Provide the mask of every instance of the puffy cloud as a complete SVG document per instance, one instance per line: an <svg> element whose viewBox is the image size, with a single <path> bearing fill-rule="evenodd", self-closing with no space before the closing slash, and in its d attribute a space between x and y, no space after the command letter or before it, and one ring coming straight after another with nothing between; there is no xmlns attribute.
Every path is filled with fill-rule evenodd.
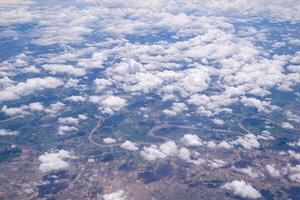
<svg viewBox="0 0 300 200"><path fill-rule="evenodd" d="M9 116L24 115L30 114L30 111L42 111L44 110L44 106L39 102L33 102L35 103L31 103L28 105L23 105L19 107L7 107L6 105L1 108L1 111L7 115Z"/></svg>
<svg viewBox="0 0 300 200"><path fill-rule="evenodd" d="M123 190L119 190L119 191L108 194L104 194L103 197L104 200L124 200L128 199L126 197L125 191Z"/></svg>
<svg viewBox="0 0 300 200"><path fill-rule="evenodd" d="M215 123L217 125L224 125L224 121L221 119L214 118L212 121L214 122L212 123Z"/></svg>
<svg viewBox="0 0 300 200"><path fill-rule="evenodd" d="M281 125L282 128L289 129L294 129L294 126L291 124L287 122L283 122Z"/></svg>
<svg viewBox="0 0 300 200"><path fill-rule="evenodd" d="M2 112L9 116L22 115L30 114L26 111L27 107L26 106L16 107L12 107L8 108L6 105L1 108L1 112Z"/></svg>
<svg viewBox="0 0 300 200"><path fill-rule="evenodd" d="M31 66L23 68L23 72L28 73L38 73L41 71L39 69L34 66Z"/></svg>
<svg viewBox="0 0 300 200"><path fill-rule="evenodd" d="M160 145L159 150L164 154L167 156L175 156L177 153L177 146L174 141L168 141Z"/></svg>
<svg viewBox="0 0 300 200"><path fill-rule="evenodd" d="M33 111L43 111L44 109L44 107L42 103L38 102L33 102L35 103L30 103L28 106L29 109Z"/></svg>
<svg viewBox="0 0 300 200"><path fill-rule="evenodd" d="M104 143L109 144L117 143L116 142L116 140L112 138L108 137L103 139Z"/></svg>
<svg viewBox="0 0 300 200"><path fill-rule="evenodd" d="M258 140L257 136L256 136L252 134L246 134L244 137L240 137L236 140L231 143L238 145L236 144L238 144L242 146L242 147L246 149L259 148L260 146L260 142L259 144Z"/></svg>
<svg viewBox="0 0 300 200"><path fill-rule="evenodd" d="M51 104L49 108L45 109L45 112L49 113L53 115L54 115L60 112L65 106L66 105L60 102L56 102L56 103Z"/></svg>
<svg viewBox="0 0 300 200"><path fill-rule="evenodd" d="M178 150L177 147L177 146L174 141L169 141L162 144L158 147L155 145L151 145L148 147L144 147L142 151L140 153L144 159L148 160L149 161L156 161L156 160L165 158L169 156L174 156L176 155Z"/></svg>
<svg viewBox="0 0 300 200"><path fill-rule="evenodd" d="M186 134L179 140L186 146L199 146L203 145L202 140L196 135L190 134Z"/></svg>
<svg viewBox="0 0 300 200"><path fill-rule="evenodd" d="M280 175L280 171L277 169L276 169L274 165L268 164L267 166L266 164L266 169L268 172L272 177L279 177Z"/></svg>
<svg viewBox="0 0 300 200"><path fill-rule="evenodd" d="M68 169L70 165L68 161L67 163L67 160L76 158L72 155L72 153L71 152L63 150L58 150L60 151L50 153L46 153L40 156L39 155L39 160L41 163L39 167L39 168L42 172L46 172L58 170Z"/></svg>
<svg viewBox="0 0 300 200"><path fill-rule="evenodd" d="M17 131L12 131L5 129L0 129L0 136L14 136L19 134L19 132Z"/></svg>
<svg viewBox="0 0 300 200"><path fill-rule="evenodd" d="M112 95L105 98L100 102L99 101L100 106L100 110L101 109L103 113L112 114L120 110L127 105L127 101L126 100L122 98L117 96L112 96Z"/></svg>
<svg viewBox="0 0 300 200"><path fill-rule="evenodd" d="M20 24L29 23L35 20L38 16L38 14L29 10L27 7L23 6L21 6L20 6L19 2L22 5L23 1L21 2L21 1L12 1L13 2L17 5L19 4L20 7L14 8L10 8L8 5L10 1L1 1L0 3L2 7L3 6L7 5L8 6L7 8L3 7L0 9L0 13L1 17L0 24L6 26L16 24ZM25 2L31 2L29 1L24 1Z"/></svg>
<svg viewBox="0 0 300 200"><path fill-rule="evenodd" d="M160 151L156 145L151 145L148 147L144 147L142 151L140 153L143 158L149 161L155 161L159 159L162 159L166 157L166 155Z"/></svg>
<svg viewBox="0 0 300 200"><path fill-rule="evenodd" d="M224 149L232 149L233 147L234 146L226 141L224 141L220 142L217 146L217 148Z"/></svg>
<svg viewBox="0 0 300 200"><path fill-rule="evenodd" d="M10 86L1 91L0 101L6 101L15 100L20 98L34 93L38 91L41 91L47 89L54 89L62 85L64 83L59 79L51 77L46 77L44 78L36 78L28 79L24 82L20 82L13 86Z"/></svg>
<svg viewBox="0 0 300 200"><path fill-rule="evenodd" d="M125 149L131 151L137 151L138 149L138 148L135 143L132 142L127 140L128 141L126 141L119 146L123 149Z"/></svg>
<svg viewBox="0 0 300 200"><path fill-rule="evenodd" d="M289 165L287 168L289 172L289 178L290 180L295 182L300 183L300 165L292 166Z"/></svg>
<svg viewBox="0 0 300 200"><path fill-rule="evenodd" d="M298 153L292 150L288 150L288 155L295 159L300 161L300 153Z"/></svg>
<svg viewBox="0 0 300 200"><path fill-rule="evenodd" d="M106 79L100 79L98 78L94 80L94 83L96 87L97 92L98 91L102 91L106 89L108 87L113 85L114 84L110 81Z"/></svg>
<svg viewBox="0 0 300 200"><path fill-rule="evenodd" d="M46 64L41 67L46 71L47 71L51 72L49 73L54 75L58 73L62 73L71 75L76 76L84 76L86 73L85 69L72 66L73 65L56 64Z"/></svg>
<svg viewBox="0 0 300 200"><path fill-rule="evenodd" d="M234 170L247 175L252 178L257 178L261 176L260 174L252 170L254 169L250 167L243 168L239 168L233 167Z"/></svg>
<svg viewBox="0 0 300 200"><path fill-rule="evenodd" d="M163 110L163 113L170 116L174 116L185 111L188 111L188 107L183 103L173 103L173 104L170 110L168 109Z"/></svg>
<svg viewBox="0 0 300 200"><path fill-rule="evenodd" d="M76 102L82 102L86 101L86 98L81 96L73 96L75 95L68 97L64 100Z"/></svg>
<svg viewBox="0 0 300 200"><path fill-rule="evenodd" d="M62 124L73 124L77 125L79 123L79 119L72 117L62 117L58 119L59 123Z"/></svg>
<svg viewBox="0 0 300 200"><path fill-rule="evenodd" d="M251 185L242 180L235 180L222 186L222 188L223 188L232 192L233 192L234 195L236 195L240 196L244 198L257 199L261 197L261 194Z"/></svg>
<svg viewBox="0 0 300 200"><path fill-rule="evenodd" d="M79 131L77 130L79 129L74 126L70 126L62 125L64 126L59 126L57 134L59 135L63 135L67 132L75 131Z"/></svg>

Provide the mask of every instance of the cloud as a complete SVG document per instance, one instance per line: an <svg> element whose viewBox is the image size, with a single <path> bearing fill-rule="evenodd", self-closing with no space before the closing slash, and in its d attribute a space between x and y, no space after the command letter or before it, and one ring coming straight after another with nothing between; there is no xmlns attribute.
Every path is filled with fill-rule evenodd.
<svg viewBox="0 0 300 200"><path fill-rule="evenodd" d="M38 158L41 163L40 164L39 169L43 172L47 172L59 170L68 169L70 166L69 162L67 160L76 158L72 155L72 153L71 152L63 150L58 150L60 151L50 153L46 153L42 155Z"/></svg>
<svg viewBox="0 0 300 200"><path fill-rule="evenodd" d="M116 142L116 140L112 138L108 137L103 139L104 143L109 144L117 143Z"/></svg>
<svg viewBox="0 0 300 200"><path fill-rule="evenodd" d="M74 117L62 117L58 119L59 123L62 124L70 124L68 125L72 124L77 125L79 123L79 119L78 119Z"/></svg>
<svg viewBox="0 0 300 200"><path fill-rule="evenodd" d="M61 125L63 126L59 126L57 134L59 135L63 135L68 132L74 131L78 131L78 128L74 127L76 126L71 126Z"/></svg>
<svg viewBox="0 0 300 200"><path fill-rule="evenodd" d="M112 114L119 111L127 105L127 101L123 98L116 96L111 95L106 97L105 97L101 100L99 102L95 102L98 103L100 106L100 110L104 113L108 114Z"/></svg>
<svg viewBox="0 0 300 200"><path fill-rule="evenodd" d="M250 177L255 179L256 178L260 177L261 175L258 173L254 171L252 167L240 168L232 167L232 169L238 172L248 175Z"/></svg>
<svg viewBox="0 0 300 200"><path fill-rule="evenodd" d="M124 190L119 190L119 191L108 194L104 194L103 197L104 200L126 200L127 198Z"/></svg>
<svg viewBox="0 0 300 200"><path fill-rule="evenodd" d="M61 73L66 74L72 75L75 76L83 76L87 73L86 72L84 68L80 68L72 66L73 65L56 64L44 64L46 65L42 65L42 69L49 72L53 75Z"/></svg>
<svg viewBox="0 0 300 200"><path fill-rule="evenodd" d="M12 131L5 129L0 129L0 136L15 136L19 134L19 132L17 131Z"/></svg>
<svg viewBox="0 0 300 200"><path fill-rule="evenodd" d="M161 159L163 159L169 156L174 156L176 155L178 150L177 147L177 146L174 141L169 141L162 144L158 147L155 145L151 145L148 147L144 147L142 151L140 153L143 158L149 161L155 161Z"/></svg>
<svg viewBox="0 0 300 200"><path fill-rule="evenodd" d="M232 149L233 147L234 146L226 141L224 141L220 142L217 146L217 148L224 149Z"/></svg>
<svg viewBox="0 0 300 200"><path fill-rule="evenodd" d="M244 148L246 149L259 148L260 146L260 142L259 144L258 140L257 136L256 136L252 134L246 134L245 136L241 137L240 137L236 140L232 142L232 143L236 145L240 145Z"/></svg>
<svg viewBox="0 0 300 200"><path fill-rule="evenodd" d="M48 107L50 108L46 108L45 111L45 112L49 113L53 115L55 115L60 112L60 111L64 109L65 106L66 105L60 102L57 102L52 104Z"/></svg>
<svg viewBox="0 0 300 200"><path fill-rule="evenodd" d="M290 180L295 182L300 183L300 165L292 166L288 165L287 168L289 172L289 178Z"/></svg>
<svg viewBox="0 0 300 200"><path fill-rule="evenodd" d="M132 142L127 140L128 141L126 141L120 145L121 148L129 151L137 151L138 149L138 148L135 143Z"/></svg>
<svg viewBox="0 0 300 200"><path fill-rule="evenodd" d="M73 95L71 96L66 98L65 100L69 101L78 102L82 102L86 101L86 98L82 96L77 96Z"/></svg>
<svg viewBox="0 0 300 200"><path fill-rule="evenodd" d="M213 120L212 120L214 124L222 126L223 124L224 126L224 121L221 119L214 118Z"/></svg>
<svg viewBox="0 0 300 200"><path fill-rule="evenodd" d="M53 89L57 88L63 84L63 82L59 79L51 77L47 77L43 78L34 78L28 79L24 82L20 82L13 86L10 86L1 91L0 102L2 101L6 101L15 100L20 98L24 96L30 95L38 91L41 91L47 89Z"/></svg>
<svg viewBox="0 0 300 200"><path fill-rule="evenodd" d="M272 177L280 177L280 171L277 169L276 169L274 165L268 164L267 166L266 164L266 169L268 172Z"/></svg>
<svg viewBox="0 0 300 200"><path fill-rule="evenodd" d="M31 113L32 111L35 112L44 111L44 107L42 103L38 102L34 102L27 105L23 105L19 107L7 107L6 105L1 108L1 112L5 113L5 115L12 116L20 115L21 116L27 115Z"/></svg>
<svg viewBox="0 0 300 200"><path fill-rule="evenodd" d="M282 122L281 127L287 129L294 129L294 126L291 124L287 122Z"/></svg>
<svg viewBox="0 0 300 200"><path fill-rule="evenodd" d="M21 6L19 3L22 3L20 0L18 4L17 4L15 0L15 4L19 6L12 8L9 4L10 1L6 1L4 2L0 2L1 6L0 11L1 18L0 20L0 24L3 26L7 26L16 24L20 24L29 23L36 20L39 15L35 12L30 11L27 6ZM26 2L31 2L29 1L23 1Z"/></svg>
<svg viewBox="0 0 300 200"><path fill-rule="evenodd" d="M179 140L186 146L199 146L203 145L202 140L196 135L190 134L186 134Z"/></svg>
<svg viewBox="0 0 300 200"><path fill-rule="evenodd" d="M234 195L236 195L240 196L244 198L257 199L261 197L261 194L251 185L242 180L235 180L222 186L222 188L227 190L233 192Z"/></svg>

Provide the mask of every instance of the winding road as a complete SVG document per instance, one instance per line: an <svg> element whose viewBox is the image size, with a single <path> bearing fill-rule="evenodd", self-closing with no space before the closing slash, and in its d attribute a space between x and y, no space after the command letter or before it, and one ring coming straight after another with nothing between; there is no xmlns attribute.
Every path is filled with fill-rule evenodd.
<svg viewBox="0 0 300 200"><path fill-rule="evenodd" d="M202 128L189 125L178 125L170 124L164 123L166 124L163 124L155 126L147 132L147 135L152 137L153 138L165 141L172 140L172 139L165 136L161 136L154 134L158 131L165 128L172 128L172 127L185 129L202 130L204 129ZM103 120L103 118L99 118L96 125L88 134L88 138L89 142L101 148L111 148L120 146L123 143L114 143L110 144L98 143L98 142L94 140L93 135L96 131L100 127ZM238 134L242 134L241 132L235 131L226 130L218 129L210 129L210 131L221 132ZM148 142L138 141L133 143L143 145L150 145L154 143L155 142ZM244 130L247 133L252 133L251 131L244 127L240 121L238 123L240 128Z"/></svg>

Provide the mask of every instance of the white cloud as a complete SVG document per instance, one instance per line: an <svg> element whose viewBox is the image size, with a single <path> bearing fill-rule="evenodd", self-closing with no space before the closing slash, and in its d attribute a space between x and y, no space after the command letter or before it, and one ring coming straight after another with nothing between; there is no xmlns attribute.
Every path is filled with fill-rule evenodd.
<svg viewBox="0 0 300 200"><path fill-rule="evenodd" d="M154 161L165 158L169 156L174 156L176 155L178 150L177 147L177 146L174 141L168 141L162 144L158 147L155 145L151 145L148 147L144 147L142 151L140 153L144 159L148 160L149 161Z"/></svg>
<svg viewBox="0 0 300 200"><path fill-rule="evenodd" d="M289 165L287 168L288 168L289 174L289 178L290 180L295 182L300 183L300 165L292 166Z"/></svg>
<svg viewBox="0 0 300 200"><path fill-rule="evenodd" d="M64 109L65 106L66 105L60 102L56 102L56 103L51 104L49 108L45 109L45 112L49 113L53 115L57 114L58 113L63 109Z"/></svg>
<svg viewBox="0 0 300 200"><path fill-rule="evenodd" d="M186 146L199 146L203 145L202 140L196 135L190 134L186 134L179 140Z"/></svg>
<svg viewBox="0 0 300 200"><path fill-rule="evenodd" d="M126 200L127 198L124 190L119 190L119 191L107 194L104 194L103 197L104 200Z"/></svg>
<svg viewBox="0 0 300 200"><path fill-rule="evenodd" d="M50 153L46 153L40 156L39 155L39 160L41 163L39 167L39 168L42 172L46 172L58 170L68 169L70 166L69 162L67 160L76 158L71 154L73 153L63 150L58 150L60 151Z"/></svg>
<svg viewBox="0 0 300 200"><path fill-rule="evenodd" d="M99 101L100 106L100 110L101 109L103 113L112 114L115 112L119 111L128 104L126 100L122 98L117 96L112 96L112 95L105 98L100 102Z"/></svg>
<svg viewBox="0 0 300 200"><path fill-rule="evenodd" d="M5 129L0 129L0 136L14 136L19 134L19 132L17 131L12 131Z"/></svg>
<svg viewBox="0 0 300 200"><path fill-rule="evenodd" d="M250 177L255 179L256 178L260 177L261 175L253 170L253 168L249 167L243 168L239 168L233 167L234 170L247 175Z"/></svg>
<svg viewBox="0 0 300 200"><path fill-rule="evenodd" d="M125 149L131 151L137 151L138 149L138 148L135 143L132 142L127 140L128 141L126 141L119 146L123 149Z"/></svg>
<svg viewBox="0 0 300 200"><path fill-rule="evenodd" d="M116 140L112 138L108 137L103 139L104 143L109 144L117 143L116 142Z"/></svg>
<svg viewBox="0 0 300 200"><path fill-rule="evenodd" d="M74 117L62 117L58 119L59 123L62 124L69 124L70 125L71 124L75 124L76 126L79 122L79 119L78 119Z"/></svg>
<svg viewBox="0 0 300 200"><path fill-rule="evenodd" d="M232 192L233 192L234 195L236 195L240 196L244 198L257 199L261 197L261 194L251 185L242 180L235 180L222 186L222 188L223 188Z"/></svg>
<svg viewBox="0 0 300 200"><path fill-rule="evenodd" d="M59 126L57 134L59 135L63 135L68 132L74 131L78 131L78 129L74 126L70 126L62 125L64 126Z"/></svg>
<svg viewBox="0 0 300 200"><path fill-rule="evenodd" d="M212 120L213 122L214 123L217 125L224 125L224 121L221 119L215 118Z"/></svg>
<svg viewBox="0 0 300 200"><path fill-rule="evenodd" d="M42 103L38 102L33 102L35 103L30 103L28 106L30 110L35 111L43 111L44 109L44 107Z"/></svg>
<svg viewBox="0 0 300 200"><path fill-rule="evenodd" d="M287 129L294 129L294 126L288 122L282 122L281 127Z"/></svg>
<svg viewBox="0 0 300 200"><path fill-rule="evenodd" d="M166 155L160 151L156 145L151 145L148 147L144 147L142 151L140 153L143 158L149 161L155 161L159 159L162 159L166 157Z"/></svg>
<svg viewBox="0 0 300 200"><path fill-rule="evenodd" d="M54 75L58 73L62 73L71 75L76 76L84 76L86 73L85 69L72 66L73 65L56 64L46 64L41 67L46 71L49 71L50 73L50 74Z"/></svg>
<svg viewBox="0 0 300 200"><path fill-rule="evenodd" d="M217 146L217 148L224 149L232 149L233 147L234 146L226 141L224 141L220 142Z"/></svg>
<svg viewBox="0 0 300 200"><path fill-rule="evenodd" d="M258 139L255 135L251 134L246 134L245 136L241 137L240 137L236 140L232 142L233 144L238 145L238 144L242 146L242 147L246 149L259 148L260 146L260 142L259 144Z"/></svg>
<svg viewBox="0 0 300 200"><path fill-rule="evenodd" d="M272 177L279 177L280 175L280 171L277 169L276 169L274 165L268 164L267 166L266 164L266 169L268 172Z"/></svg>
<svg viewBox="0 0 300 200"><path fill-rule="evenodd" d="M81 96L73 96L75 95L68 97L64 100L76 102L82 102L86 101L86 98Z"/></svg>
<svg viewBox="0 0 300 200"><path fill-rule="evenodd" d="M6 101L15 100L20 98L34 93L38 91L41 91L47 89L53 89L58 87L62 85L64 83L59 79L51 77L46 77L44 78L36 78L28 79L24 82L20 82L13 86L10 86L1 91L0 101Z"/></svg>

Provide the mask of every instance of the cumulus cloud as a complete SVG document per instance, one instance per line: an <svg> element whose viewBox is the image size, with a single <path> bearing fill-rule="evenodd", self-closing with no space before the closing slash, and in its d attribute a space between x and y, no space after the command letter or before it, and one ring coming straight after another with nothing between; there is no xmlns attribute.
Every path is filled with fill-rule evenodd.
<svg viewBox="0 0 300 200"><path fill-rule="evenodd" d="M289 129L294 129L294 126L288 122L283 122L281 125L282 128Z"/></svg>
<svg viewBox="0 0 300 200"><path fill-rule="evenodd" d="M102 99L98 99L96 96L96 100L94 97L90 97L90 99L91 101L99 104L100 106L100 110L104 113L108 114L112 114L119 111L127 105L127 101L123 98L116 96L111 95L106 97L105 97Z"/></svg>
<svg viewBox="0 0 300 200"><path fill-rule="evenodd" d="M257 178L261 176L259 173L255 172L253 168L252 167L240 168L232 167L232 169L236 171L247 175L252 178Z"/></svg>
<svg viewBox="0 0 300 200"><path fill-rule="evenodd" d="M63 126L59 126L57 134L59 135L63 135L67 133L68 132L74 131L78 131L78 128L74 127L76 126L71 126L61 125Z"/></svg>
<svg viewBox="0 0 300 200"><path fill-rule="evenodd" d="M46 64L42 66L42 68L43 70L51 72L49 73L53 75L54 75L58 73L62 73L71 75L76 76L84 76L86 73L85 69L81 68L78 68L71 65L57 64Z"/></svg>
<svg viewBox="0 0 300 200"><path fill-rule="evenodd" d="M155 145L151 145L148 147L144 147L142 151L140 153L143 158L149 161L154 161L165 158L169 156L174 156L176 155L178 150L177 147L177 146L174 141L169 141L162 144L158 147Z"/></svg>
<svg viewBox="0 0 300 200"><path fill-rule="evenodd" d="M186 134L179 140L186 146L199 146L203 145L202 140L196 135L190 134Z"/></svg>
<svg viewBox="0 0 300 200"><path fill-rule="evenodd" d="M64 83L59 79L51 77L46 77L44 78L36 78L28 79L24 82L20 82L13 86L10 86L1 91L0 101L6 101L15 100L20 98L34 93L38 91L41 91L47 89L54 89L62 85Z"/></svg>
<svg viewBox="0 0 300 200"><path fill-rule="evenodd" d="M126 197L125 191L123 190L119 190L119 191L107 194L104 194L103 197L104 200L124 200L128 199Z"/></svg>
<svg viewBox="0 0 300 200"><path fill-rule="evenodd" d="M261 194L251 185L242 180L235 180L231 182L223 185L222 188L227 190L233 192L234 195L236 195L240 196L244 198L257 199L261 197Z"/></svg>
<svg viewBox="0 0 300 200"><path fill-rule="evenodd" d="M270 176L275 177L279 177L280 175L280 171L277 169L276 169L274 165L268 164L267 166L266 164L266 169L270 175Z"/></svg>
<svg viewBox="0 0 300 200"><path fill-rule="evenodd" d="M121 148L126 150L133 151L137 151L138 149L138 148L135 143L132 142L127 140L128 141L126 141L120 145Z"/></svg>
<svg viewBox="0 0 300 200"><path fill-rule="evenodd" d="M290 180L295 182L300 183L300 165L292 166L288 165L290 166L287 166L287 168L289 172L289 178Z"/></svg>
<svg viewBox="0 0 300 200"><path fill-rule="evenodd" d="M14 136L19 134L19 132L17 131L12 131L5 129L0 129L0 136Z"/></svg>
<svg viewBox="0 0 300 200"><path fill-rule="evenodd" d="M103 139L104 143L109 144L117 143L116 142L116 140L110 137L105 138Z"/></svg>
<svg viewBox="0 0 300 200"><path fill-rule="evenodd" d="M240 137L236 140L232 142L232 143L236 145L240 145L244 148L246 149L259 148L260 146L260 142L259 144L258 140L257 136L256 136L252 134L246 134L245 136L241 137Z"/></svg>
<svg viewBox="0 0 300 200"><path fill-rule="evenodd" d="M86 98L82 96L76 96L72 95L72 96L66 98L65 100L69 101L78 102L82 102L86 101Z"/></svg>
<svg viewBox="0 0 300 200"><path fill-rule="evenodd" d="M40 164L39 168L42 172L46 172L60 170L67 169L71 166L70 165L68 161L69 159L73 159L75 158L70 151L60 150L56 152L46 153L40 156L39 157Z"/></svg>

